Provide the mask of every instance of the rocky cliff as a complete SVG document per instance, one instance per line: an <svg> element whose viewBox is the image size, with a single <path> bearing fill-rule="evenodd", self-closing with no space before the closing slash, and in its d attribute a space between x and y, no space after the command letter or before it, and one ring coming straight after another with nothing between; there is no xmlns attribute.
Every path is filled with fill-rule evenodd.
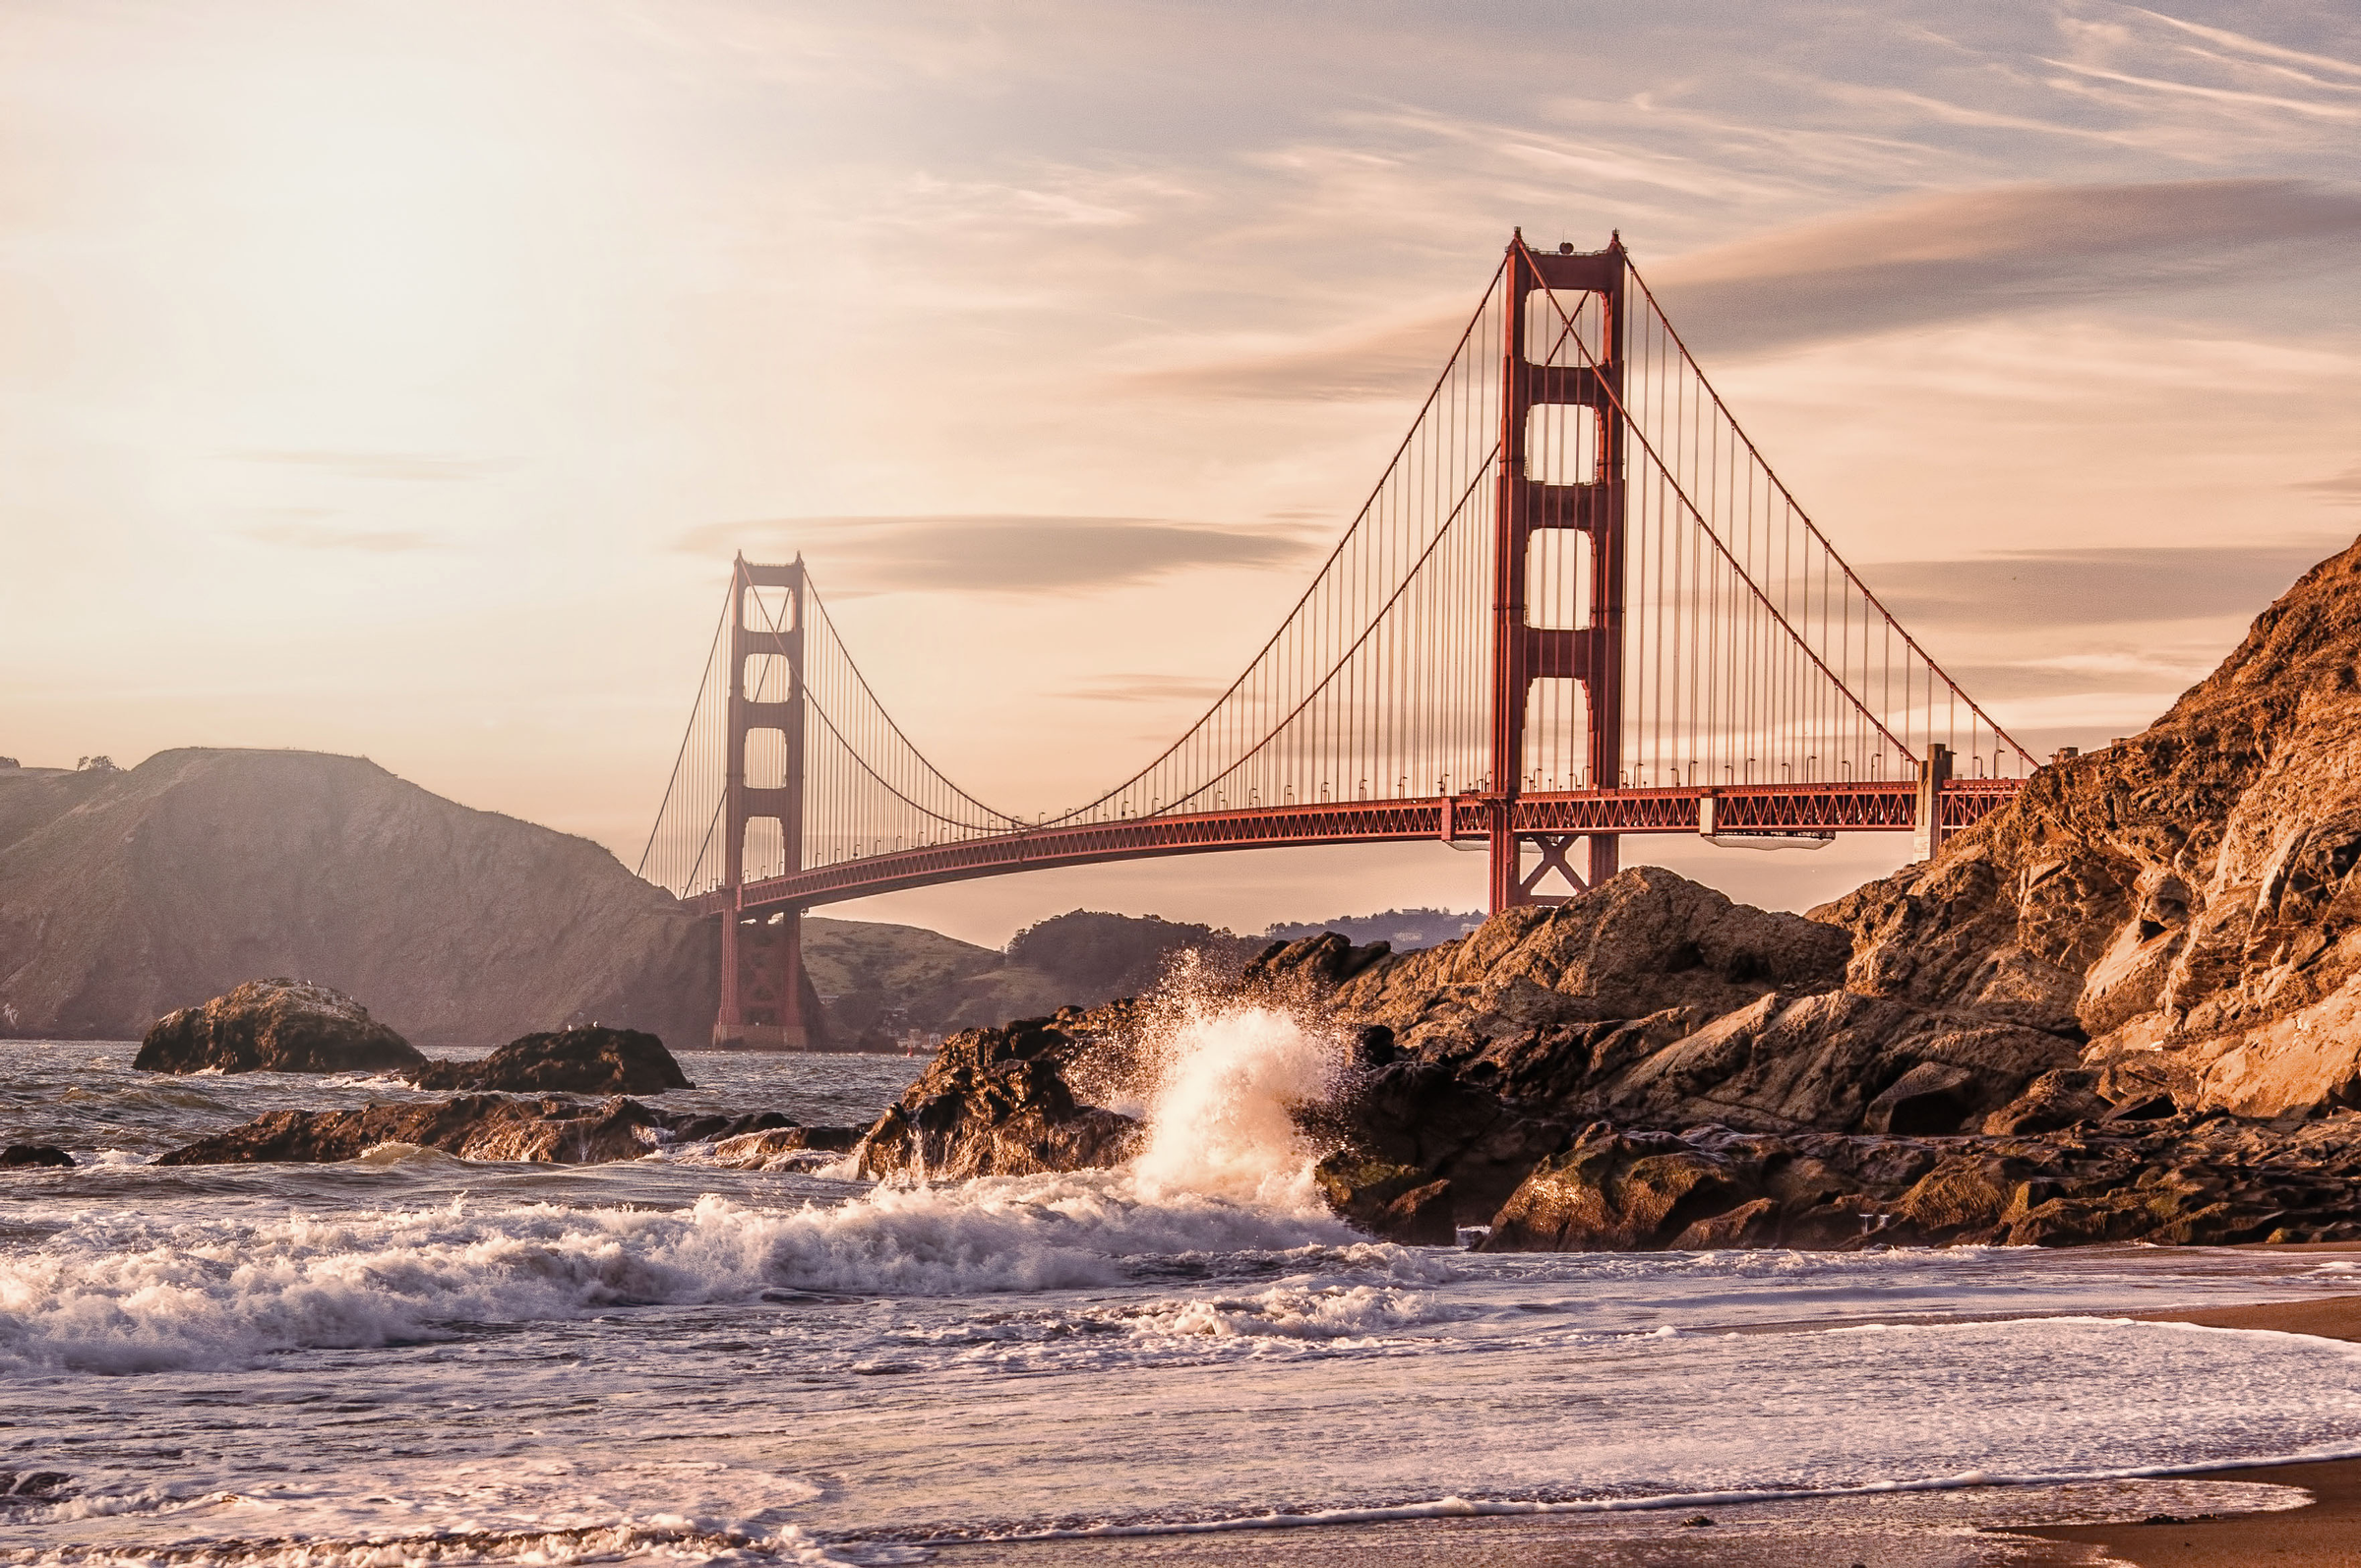
<svg viewBox="0 0 2361 1568"><path fill-rule="evenodd" d="M2165 1096L2181 1107L2268 1118L2361 1103L2361 544L2320 564L2258 619L2242 645L2145 733L2107 751L2043 768L2015 802L1946 847L1943 853L1812 913L1855 936L1846 986L1857 996L2005 1021L2088 1044L2087 1062L2112 1101Z"/></svg>
<svg viewBox="0 0 2361 1568"><path fill-rule="evenodd" d="M127 772L0 772L0 1035L139 1038L160 1014L198 1003L257 975L298 976L365 999L375 1017L415 1044L480 1052L528 1032L594 1020L642 1028L679 1043L702 1043L714 1010L713 935L662 890L637 879L595 843L442 799L363 759L295 752L187 750L162 753Z"/></svg>

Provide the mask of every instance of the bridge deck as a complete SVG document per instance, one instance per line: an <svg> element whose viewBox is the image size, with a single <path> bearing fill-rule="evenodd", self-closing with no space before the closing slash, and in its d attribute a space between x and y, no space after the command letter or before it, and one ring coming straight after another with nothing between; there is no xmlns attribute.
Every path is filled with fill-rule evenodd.
<svg viewBox="0 0 2361 1568"><path fill-rule="evenodd" d="M875 853L746 884L737 907L748 911L819 905L987 875L1183 854L1322 844L1483 838L1493 805L1481 797L1465 797L1302 804L1040 827L1001 835ZM1697 833L1704 800L1714 799L1716 832L1908 832L1915 824L1917 784L1906 781L1844 784L1774 785L1535 793L1512 802L1510 826L1519 834ZM1947 782L1939 797L1938 816L1946 833L1969 826L2015 795L2023 779L1971 779ZM722 913L732 906L726 892L714 891L688 900L701 912Z"/></svg>

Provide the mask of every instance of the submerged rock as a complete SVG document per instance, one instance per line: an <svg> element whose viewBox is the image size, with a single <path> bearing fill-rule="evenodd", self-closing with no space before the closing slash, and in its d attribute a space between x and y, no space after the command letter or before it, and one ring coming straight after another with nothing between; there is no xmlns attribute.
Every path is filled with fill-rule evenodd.
<svg viewBox="0 0 2361 1568"><path fill-rule="evenodd" d="M792 1124L776 1114L732 1117L662 1113L626 1097L589 1104L562 1097L514 1098L496 1094L470 1094L440 1102L380 1104L333 1112L279 1111L158 1157L159 1166L256 1163L331 1163L354 1159L372 1149L393 1143L434 1149L471 1160L589 1164L635 1159L681 1143L716 1141Z"/></svg>
<svg viewBox="0 0 2361 1568"><path fill-rule="evenodd" d="M423 1055L350 997L330 988L287 979L251 980L202 1005L168 1013L150 1029L132 1065L138 1070L177 1073L269 1071L305 1073L400 1071L425 1065Z"/></svg>
<svg viewBox="0 0 2361 1568"><path fill-rule="evenodd" d="M0 1169L26 1169L72 1168L76 1164L70 1155L55 1147L36 1145L11 1145L0 1151Z"/></svg>
<svg viewBox="0 0 2361 1568"><path fill-rule="evenodd" d="M852 1149L862 1136L862 1128L828 1126L789 1126L768 1130L752 1131L716 1139L712 1161L727 1168L754 1170L796 1169L813 1165L818 1156L842 1154Z"/></svg>
<svg viewBox="0 0 2361 1568"><path fill-rule="evenodd" d="M53 1504L72 1494L72 1478L65 1472L38 1470L16 1472L0 1469L0 1509Z"/></svg>
<svg viewBox="0 0 2361 1568"><path fill-rule="evenodd" d="M610 1095L641 1095L694 1087L673 1055L655 1035L636 1030L579 1026L560 1031L528 1034L476 1060L436 1060L409 1075L419 1088L439 1091L463 1090Z"/></svg>

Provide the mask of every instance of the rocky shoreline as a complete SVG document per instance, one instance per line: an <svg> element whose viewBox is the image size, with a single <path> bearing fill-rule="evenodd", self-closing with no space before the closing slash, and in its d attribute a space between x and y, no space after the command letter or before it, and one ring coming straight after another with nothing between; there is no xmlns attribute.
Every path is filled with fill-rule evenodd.
<svg viewBox="0 0 2361 1568"><path fill-rule="evenodd" d="M1358 1066L1297 1119L1326 1154L1316 1175L1332 1206L1364 1229L1403 1240L1443 1241L1479 1226L1489 1248L2321 1240L2361 1234L2361 776L2349 763L2361 721L2361 545L2318 566L2265 614L2223 665L2139 738L2040 769L2012 803L1920 862L1801 917L1751 909L1659 868L1633 867L1564 907L1508 909L1460 941L1402 956L1328 935L1271 948L1247 968L1245 992L1354 1039ZM1122 1019L1065 1016L958 1038L863 1151L870 1175L1028 1170L1120 1159L1127 1134L1079 1093Z"/></svg>
<svg viewBox="0 0 2361 1568"><path fill-rule="evenodd" d="M1273 1009L1333 1044L1333 1083L1291 1108L1330 1206L1363 1230L1399 1240L1540 1249L2340 1240L2361 1236L2361 776L2348 762L2361 723L2361 545L2320 565L2264 615L2232 656L2140 738L2040 769L2018 797L1938 854L1802 916L1752 909L1658 867L1632 867L1565 906L1508 909L1458 941L1404 955L1330 934L1273 946L1196 1004ZM1123 1002L954 1035L909 1091L850 1147L850 1169L872 1179L948 1179L1118 1166L1141 1149L1143 1125L1115 1106L1139 1099L1172 1007ZM637 1096L687 1084L654 1037L592 1029L524 1038L478 1063L428 1063L345 997L265 981L157 1024L141 1065L383 1064L424 1087ZM592 1105L475 1094L443 1104L267 1118L167 1159L348 1159L371 1141L414 1143L486 1159L627 1158L692 1130L627 1097ZM696 1134L787 1139L784 1116Z"/></svg>

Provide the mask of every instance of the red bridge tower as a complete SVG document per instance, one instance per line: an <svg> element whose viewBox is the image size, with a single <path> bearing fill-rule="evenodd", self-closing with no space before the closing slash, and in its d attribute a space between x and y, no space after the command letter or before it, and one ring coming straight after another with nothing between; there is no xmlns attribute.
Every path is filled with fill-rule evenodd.
<svg viewBox="0 0 2361 1568"><path fill-rule="evenodd" d="M723 856L720 1001L712 1042L717 1047L759 1050L807 1050L819 1046L819 1003L802 962L800 905L745 908L746 853L749 825L766 820L776 824L784 861L773 876L803 869L805 711L805 569L800 555L786 567L749 563L741 553L735 560L729 634L725 778L722 814ZM749 779L750 751L757 734L775 732L776 770L757 783ZM785 588L784 603L775 617L755 590L764 587Z"/></svg>
<svg viewBox="0 0 2361 1568"><path fill-rule="evenodd" d="M1536 253L1518 232L1507 252L1500 437L1495 507L1490 770L1488 798L1489 908L1562 900L1615 874L1619 839L1612 833L1590 833L1581 874L1566 859L1579 834L1518 833L1511 826L1524 778L1530 691L1537 680L1568 677L1580 685L1585 698L1588 788L1612 790L1621 783L1625 521L1623 383L1626 265L1619 234L1600 253ZM1552 529L1576 530L1587 539L1590 571L1586 621L1580 628L1542 628L1531 625L1529 595L1535 535ZM1566 893L1538 892L1553 869L1567 884ZM1541 852L1530 874L1522 864L1527 842Z"/></svg>

